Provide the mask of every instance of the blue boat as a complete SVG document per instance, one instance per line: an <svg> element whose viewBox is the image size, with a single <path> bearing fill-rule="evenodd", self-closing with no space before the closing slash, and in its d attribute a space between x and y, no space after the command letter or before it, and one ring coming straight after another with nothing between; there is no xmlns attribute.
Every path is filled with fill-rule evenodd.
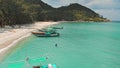
<svg viewBox="0 0 120 68"><path fill-rule="evenodd" d="M51 27L49 28L58 29L63 29L63 27Z"/></svg>
<svg viewBox="0 0 120 68"><path fill-rule="evenodd" d="M37 32L33 32L31 33L38 37L57 37L61 35L55 30L57 29L51 28L45 28L47 29L38 30Z"/></svg>
<svg viewBox="0 0 120 68"><path fill-rule="evenodd" d="M57 37L61 35L59 33L55 33L43 32L33 32L31 33L38 37Z"/></svg>

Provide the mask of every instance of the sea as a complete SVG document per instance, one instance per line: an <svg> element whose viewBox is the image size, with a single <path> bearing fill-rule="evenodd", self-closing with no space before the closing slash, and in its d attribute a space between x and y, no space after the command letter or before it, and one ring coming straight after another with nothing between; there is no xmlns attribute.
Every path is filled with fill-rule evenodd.
<svg viewBox="0 0 120 68"><path fill-rule="evenodd" d="M33 66L41 65L42 66L49 64L56 64L57 66L57 68L120 68L120 22L79 22L63 22L63 23L55 25L53 26L56 27L63 27L63 29L57 29L57 32L61 33L59 37L37 37L33 35L32 35L29 37L18 43L16 47L8 53L6 57L0 62L0 68L33 68ZM34 61L33 63L29 63L29 60L40 59L38 58L43 58L39 61ZM23 61L24 63L24 64L22 63Z"/></svg>

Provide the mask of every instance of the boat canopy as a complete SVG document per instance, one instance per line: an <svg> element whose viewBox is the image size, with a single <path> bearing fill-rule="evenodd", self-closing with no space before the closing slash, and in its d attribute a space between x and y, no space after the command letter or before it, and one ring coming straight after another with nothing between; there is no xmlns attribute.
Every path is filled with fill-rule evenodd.
<svg viewBox="0 0 120 68"><path fill-rule="evenodd" d="M56 32L56 29L52 28L47 28L42 30L45 32L52 32L50 33L55 32Z"/></svg>
<svg viewBox="0 0 120 68"><path fill-rule="evenodd" d="M6 68L24 68L28 67L28 63L31 68L32 66L40 64L40 62L45 61L46 61L46 58L38 58L36 59L30 59L27 61L23 61L12 63L8 64L8 67Z"/></svg>

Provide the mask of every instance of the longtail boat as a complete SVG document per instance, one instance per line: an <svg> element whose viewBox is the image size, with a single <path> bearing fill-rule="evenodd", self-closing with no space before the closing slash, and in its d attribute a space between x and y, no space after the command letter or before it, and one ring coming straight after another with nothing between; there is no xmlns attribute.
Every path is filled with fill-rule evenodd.
<svg viewBox="0 0 120 68"><path fill-rule="evenodd" d="M57 37L61 35L55 30L57 29L51 28L45 28L47 29L38 30L37 32L33 32L31 33L38 37Z"/></svg>

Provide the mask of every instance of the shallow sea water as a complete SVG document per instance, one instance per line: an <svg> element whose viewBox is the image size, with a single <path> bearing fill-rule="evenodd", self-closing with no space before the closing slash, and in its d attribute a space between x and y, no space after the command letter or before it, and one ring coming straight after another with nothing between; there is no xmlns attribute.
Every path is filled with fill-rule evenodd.
<svg viewBox="0 0 120 68"><path fill-rule="evenodd" d="M85 23L71 22L68 22L64 23L56 25L54 26L62 27L65 29L59 30L57 31L61 34L60 37L48 37L46 38L42 37L37 37L33 35L23 41L17 45L17 46L0 64L0 68L9 68L9 65L12 64L16 63L20 61L25 61L26 57L28 57L31 59L39 58L44 57L45 57L49 58L45 61L44 61L37 63L31 64L31 66L34 65L45 65L49 63L53 64L55 63L58 67L59 68L120 68L120 23L113 22L107 23L89 23L83 22ZM24 64L24 66L19 68L28 68L26 64ZM57 44L57 47L55 47L55 44Z"/></svg>

